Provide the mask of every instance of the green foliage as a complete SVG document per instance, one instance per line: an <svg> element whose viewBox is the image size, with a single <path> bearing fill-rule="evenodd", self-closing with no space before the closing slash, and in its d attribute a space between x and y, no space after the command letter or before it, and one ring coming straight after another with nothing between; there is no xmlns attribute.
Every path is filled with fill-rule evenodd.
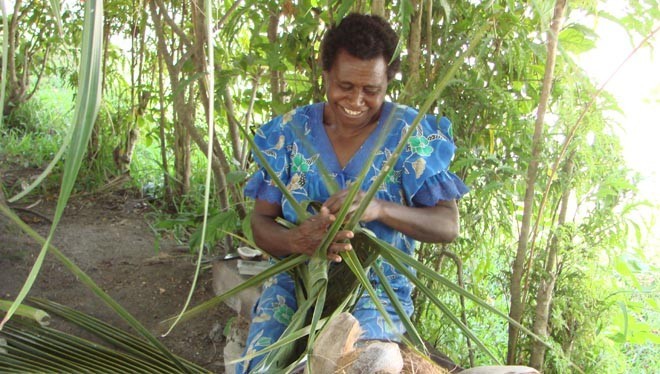
<svg viewBox="0 0 660 374"><path fill-rule="evenodd" d="M534 297L544 276L551 241L557 240L558 260L549 328L554 347L565 355L547 351L545 372L569 372L567 357L588 372L643 372L658 366L657 329L657 269L645 255L648 226L637 217L645 206L634 189L640 177L626 167L618 134L621 130L610 114L621 111L611 94L603 93L590 109L586 107L597 90L574 61L578 55L593 48L598 36L583 21L585 14L616 21L635 42L653 31L660 13L657 0L629 0L617 10L596 0L571 2L566 24L559 35L559 50L551 101L546 120L534 215L535 229L526 282L528 307L522 320L525 327L533 324ZM414 9L410 0L386 3L386 13L401 37L400 49L404 63L403 79L395 79L390 86L390 98L418 107L435 91L437 78L455 64L467 38L478 26L494 22L492 27L428 111L445 115L453 122L458 149L451 168L473 189L460 203L462 234L448 249L461 258L466 289L501 310L508 309L510 266L519 238L527 169L532 156L530 146L546 56L546 35L553 10L553 1L431 2L431 24L423 16L421 80L416 87L407 87L406 51ZM169 43L181 47L181 68L188 74L174 87L168 87L166 70L163 113L158 102L158 51L151 18L134 1L106 1L105 26L110 39L105 55L103 101L89 153L75 187L78 191L92 191L118 174L112 155L115 148L124 144L128 130L139 128L140 137L130 167L131 185L146 190L156 208L167 194L163 176L174 177L174 146L178 138L174 125L181 115L171 106L176 94L188 89L198 104L200 72L184 50L187 42L174 31L168 31ZM325 28L350 11L366 5L355 1L302 1L268 2L246 1L230 14L234 2L216 3L218 15L228 15L215 38L216 97L227 91L238 122L250 135L259 124L296 106L324 99L318 48ZM84 37L80 4L63 5L61 21L64 38L59 38L51 10L40 12L47 2L31 2L29 16L21 26L21 53L49 41L55 48L36 96L17 106L7 118L0 143L1 159L24 166L43 167L57 150L68 128L74 96L69 92L79 84L77 47ZM174 215L155 213L153 228L158 235L173 235L185 243L199 244L205 156L195 146L190 153L192 172L190 193L173 202ZM418 296L415 319L425 337L465 366L470 359L465 340L447 318L436 312L428 298ZM506 345L506 326L468 301L463 311L456 296L428 285L455 316L465 311L469 327L496 356L503 356ZM228 155L225 179L239 192L253 166L250 160L235 160L224 98L214 104L218 146ZM247 207L240 193L231 192L228 210L212 209L205 242L212 248L226 231L249 234L239 207ZM194 42L190 9L171 1L163 12L171 11L189 41ZM456 266L441 257L439 249L422 255L423 262L448 277L456 277ZM140 115L135 112L139 94L151 91L152 99ZM569 195L570 211L564 223L558 220L562 196ZM531 351L531 340L522 337L519 361L525 363ZM203 133L203 105L197 105L195 127ZM269 39L268 30L272 15L278 15L277 33ZM164 123L162 136L168 164L162 165L160 121ZM61 170L57 168L44 190L57 184ZM489 362L487 356L476 352L475 364ZM551 180L551 169L557 160L560 168ZM543 212L537 210L543 198L547 201ZM281 80L275 90L273 74ZM139 41L144 30L144 50ZM138 56L144 59L139 71ZM221 205L214 196L212 205Z"/></svg>

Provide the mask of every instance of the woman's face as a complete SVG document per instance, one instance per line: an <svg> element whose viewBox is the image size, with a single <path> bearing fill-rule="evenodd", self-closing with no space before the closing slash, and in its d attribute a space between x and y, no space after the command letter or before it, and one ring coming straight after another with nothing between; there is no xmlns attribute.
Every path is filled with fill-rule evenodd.
<svg viewBox="0 0 660 374"><path fill-rule="evenodd" d="M331 69L323 72L327 87L327 94L326 119L334 125L350 128L359 128L367 126L379 117L382 104L384 100L388 84L387 75L387 64L383 56L370 60L364 60L354 57L344 50L340 50L336 57Z"/></svg>

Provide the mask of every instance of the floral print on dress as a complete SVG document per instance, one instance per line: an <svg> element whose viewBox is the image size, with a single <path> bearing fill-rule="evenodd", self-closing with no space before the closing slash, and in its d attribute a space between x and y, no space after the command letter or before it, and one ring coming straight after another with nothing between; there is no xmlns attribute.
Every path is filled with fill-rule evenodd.
<svg viewBox="0 0 660 374"><path fill-rule="evenodd" d="M411 152L419 155L425 157L429 156L433 152L433 148L429 145L429 141L426 137L420 136L412 136L409 140L408 146Z"/></svg>

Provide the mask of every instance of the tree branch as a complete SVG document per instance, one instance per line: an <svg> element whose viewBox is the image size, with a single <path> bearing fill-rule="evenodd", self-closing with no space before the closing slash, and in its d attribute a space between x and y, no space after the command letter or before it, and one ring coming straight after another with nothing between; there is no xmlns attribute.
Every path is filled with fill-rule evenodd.
<svg viewBox="0 0 660 374"><path fill-rule="evenodd" d="M149 1L150 5L155 3L158 7L165 23L171 27L174 33L178 35L183 43L189 48L193 47L192 43L186 34L174 21L169 15L162 2L162 0L153 0Z"/></svg>
<svg viewBox="0 0 660 374"><path fill-rule="evenodd" d="M165 43L165 37L163 33L163 28L162 21L159 15L156 10L156 6L154 2L150 0L149 5L150 11L154 24L154 28L157 35L157 44L158 48L161 52L160 54L167 66L169 72L171 76L177 71L175 66L171 55L167 53L168 49Z"/></svg>
<svg viewBox="0 0 660 374"><path fill-rule="evenodd" d="M50 49L50 45L48 45L44 54L44 60L42 64L41 68L37 76L37 80L32 90L25 98L26 101L31 99L34 94L35 94L44 73L48 58Z"/></svg>

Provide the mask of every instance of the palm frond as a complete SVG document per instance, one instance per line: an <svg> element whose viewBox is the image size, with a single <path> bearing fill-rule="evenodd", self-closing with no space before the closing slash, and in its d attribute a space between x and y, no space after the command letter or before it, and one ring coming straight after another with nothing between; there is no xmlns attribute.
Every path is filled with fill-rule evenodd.
<svg viewBox="0 0 660 374"><path fill-rule="evenodd" d="M181 321L184 321L206 311L207 311L216 306L228 298L237 294L246 289L257 286L269 278L282 272L288 271L301 264L307 260L306 256L299 255L297 256L291 256L277 263L260 273L253 276L239 285L223 294L214 297L190 309L181 316ZM175 317L164 320L167 322L173 320Z"/></svg>
<svg viewBox="0 0 660 374"><path fill-rule="evenodd" d="M47 326L50 322L50 317L47 313L42 310L26 305L20 305L16 311L16 315L27 318L31 319L43 326ZM10 307L13 302L5 300L0 299L0 310L7 311Z"/></svg>
<svg viewBox="0 0 660 374"><path fill-rule="evenodd" d="M388 262L404 275L436 306L450 319L452 323L458 327L463 333L476 343L478 347L490 357L496 363L500 364L499 360L485 345L460 319L456 317L446 305L439 300L433 291L424 284L409 270L398 261L395 257L390 255L390 252L384 251L380 253Z"/></svg>
<svg viewBox="0 0 660 374"><path fill-rule="evenodd" d="M180 369L185 371L182 364L177 360L161 342L152 335L150 331L146 328L96 284L92 279L53 245L49 244L49 251L73 274L85 285L111 308L125 321L145 338L171 361L175 363ZM0 203L0 213L4 214L29 236L42 245L46 244L46 240L18 217L6 206Z"/></svg>
<svg viewBox="0 0 660 374"><path fill-rule="evenodd" d="M20 371L43 372L135 372L140 373L163 372L209 372L202 367L178 357L173 361L151 344L86 314L56 303L41 299L30 299L29 302L73 324L83 328L110 345L107 346L86 340L76 336L19 319L12 319L0 333L0 337L6 341L5 352L0 352L0 366ZM182 363L181 368L177 362Z"/></svg>
<svg viewBox="0 0 660 374"><path fill-rule="evenodd" d="M421 275L425 276L434 281L448 288L452 291L469 299L478 305L499 316L513 324L534 339L550 348L550 344L546 342L531 331L509 317L508 314L504 313L458 285L454 282L429 268L417 260L393 247L388 243L374 237L370 237L370 239L378 242L383 250L381 253L385 258L385 253L389 258L398 263L400 268L405 269L405 266L409 266L417 271Z"/></svg>

